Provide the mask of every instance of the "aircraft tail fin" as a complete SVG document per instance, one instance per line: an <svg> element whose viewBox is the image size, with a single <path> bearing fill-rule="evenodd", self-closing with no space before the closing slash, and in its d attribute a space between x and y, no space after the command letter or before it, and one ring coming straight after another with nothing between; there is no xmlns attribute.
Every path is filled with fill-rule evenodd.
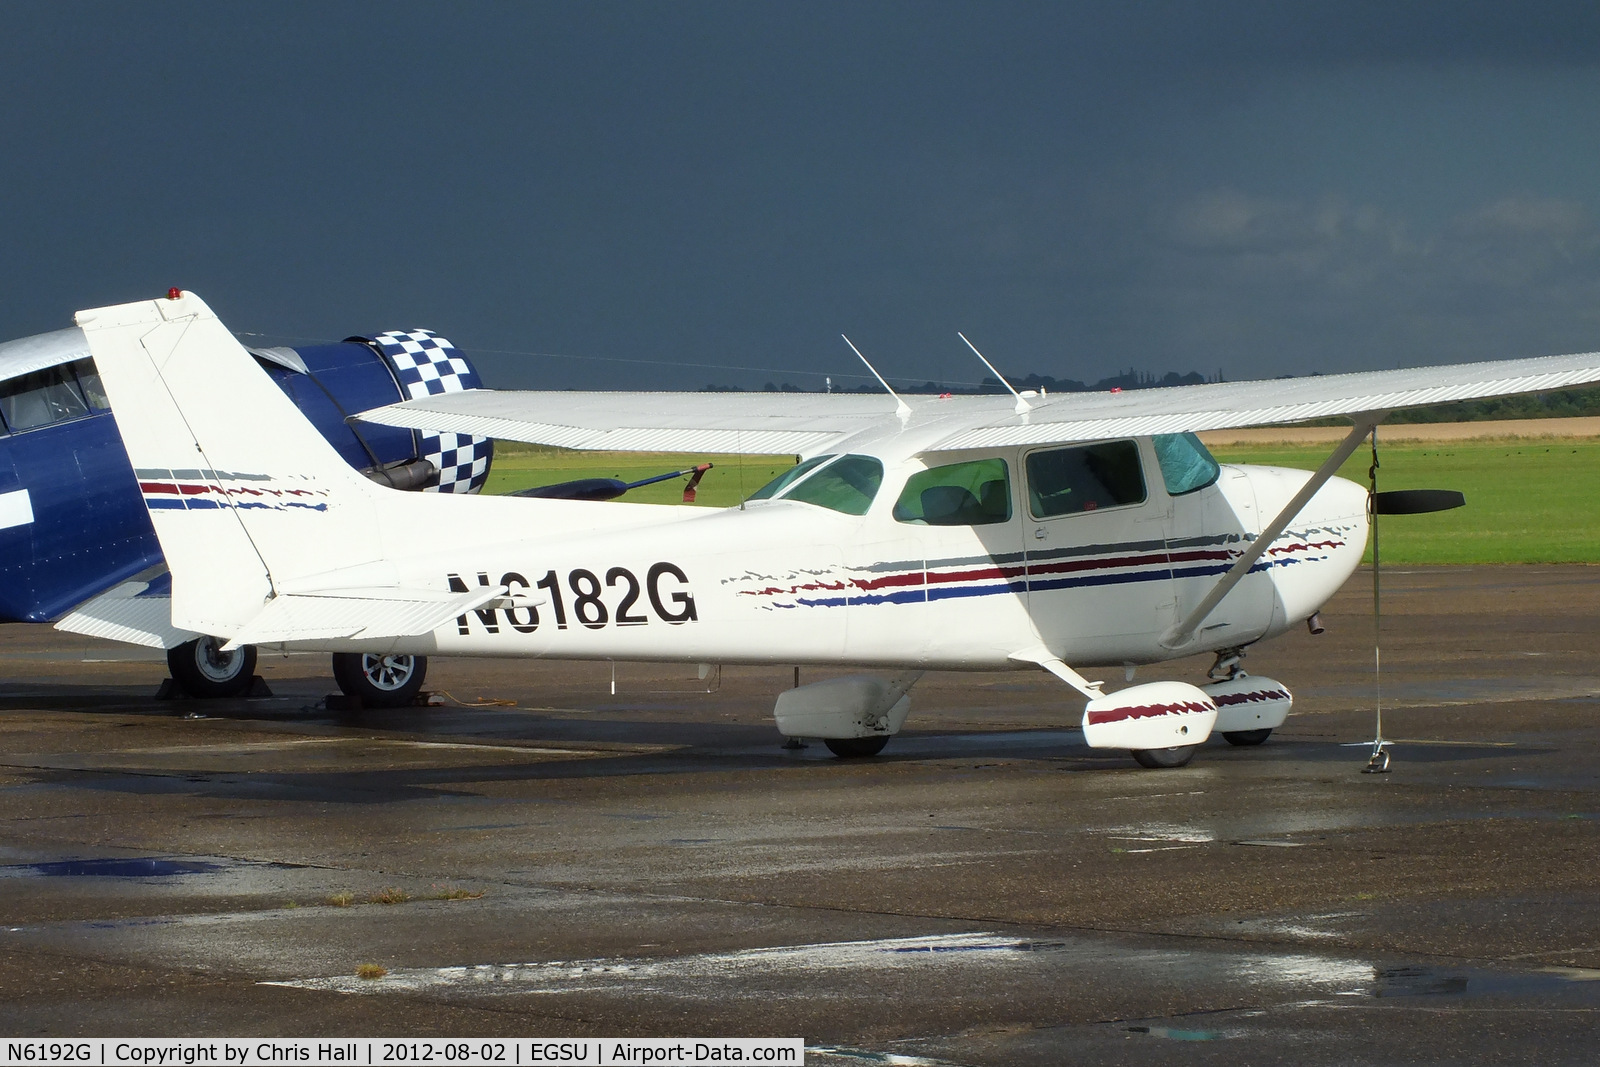
<svg viewBox="0 0 1600 1067"><path fill-rule="evenodd" d="M172 621L179 627L222 637L239 632L288 581L304 588L309 577L325 574L345 586L391 584L370 536L369 517L382 490L351 469L274 384L198 296L173 289L168 298L81 311L75 317L87 338L173 577Z"/></svg>

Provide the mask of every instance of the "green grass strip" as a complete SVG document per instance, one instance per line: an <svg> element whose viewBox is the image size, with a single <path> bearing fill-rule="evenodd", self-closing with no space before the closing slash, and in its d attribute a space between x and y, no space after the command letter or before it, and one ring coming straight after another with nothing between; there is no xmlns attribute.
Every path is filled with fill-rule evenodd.
<svg viewBox="0 0 1600 1067"><path fill-rule="evenodd" d="M1600 563L1600 441L1588 439L1509 441L1482 440L1428 444L1383 445L1380 429L1379 491L1424 488L1455 489L1465 494L1466 507L1440 513L1381 517L1380 532L1384 564ZM1212 450L1220 461L1315 469L1331 450L1333 445L1288 446L1223 446ZM1340 475L1365 486L1371 453L1364 448L1342 467Z"/></svg>
<svg viewBox="0 0 1600 1067"><path fill-rule="evenodd" d="M711 460L714 465L698 485L695 505L718 508L736 505L793 463L793 457L755 456L704 456L685 454L562 451L497 440L495 457L484 492L493 494L587 478L616 478L628 483ZM631 491L623 499L629 503L681 504L684 479L675 479Z"/></svg>

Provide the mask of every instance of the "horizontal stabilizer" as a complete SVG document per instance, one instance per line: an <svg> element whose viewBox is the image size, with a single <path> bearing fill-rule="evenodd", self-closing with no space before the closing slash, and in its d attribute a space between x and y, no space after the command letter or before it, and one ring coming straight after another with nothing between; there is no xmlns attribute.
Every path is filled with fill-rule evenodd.
<svg viewBox="0 0 1600 1067"><path fill-rule="evenodd" d="M149 585L143 581L125 582L79 606L54 624L56 629L87 636L157 648L173 648L200 635L171 625L171 600L169 596L139 596Z"/></svg>
<svg viewBox="0 0 1600 1067"><path fill-rule="evenodd" d="M462 614L505 595L505 586L487 586L465 593L399 588L339 589L310 593L280 594L268 602L265 608L234 634L223 650L228 651L250 643L257 645L350 638L364 640L401 638L425 634Z"/></svg>

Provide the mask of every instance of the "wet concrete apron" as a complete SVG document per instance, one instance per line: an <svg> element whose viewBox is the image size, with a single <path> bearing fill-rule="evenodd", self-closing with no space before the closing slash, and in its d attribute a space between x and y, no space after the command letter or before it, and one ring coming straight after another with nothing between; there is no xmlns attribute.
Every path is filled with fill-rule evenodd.
<svg viewBox="0 0 1600 1067"><path fill-rule="evenodd" d="M1393 774L1361 776L1373 708L1369 608L1360 576L1326 613L1327 635L1295 634L1252 651L1246 666L1284 681L1298 697L1291 721L1258 750L1211 742L1187 769L1152 772L1082 746L1073 698L1048 677L1020 674L930 676L914 692L909 730L875 760L837 762L820 746L780 750L769 711L790 670L728 670L708 687L690 669L620 666L613 697L609 665L439 660L429 681L459 704L499 698L518 705L415 709L342 721L316 708L330 684L322 657L262 658L275 698L243 704L152 703L160 665L101 646L34 627L0 627L0 1029L7 1034L226 1034L805 1035L813 1062L1002 1063L1121 1062L1593 1062L1600 1023L1600 571L1583 568L1463 568L1385 573L1385 731L1398 739ZM1140 675L1197 679L1209 658Z"/></svg>

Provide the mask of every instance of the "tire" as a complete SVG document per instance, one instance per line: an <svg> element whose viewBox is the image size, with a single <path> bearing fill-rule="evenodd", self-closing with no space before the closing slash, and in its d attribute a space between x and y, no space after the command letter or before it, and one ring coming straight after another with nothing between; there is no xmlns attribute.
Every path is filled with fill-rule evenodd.
<svg viewBox="0 0 1600 1067"><path fill-rule="evenodd" d="M333 674L342 692L347 696L359 699L366 708L397 708L411 705L420 691L426 675L427 661L423 656L372 654L364 653L335 653L332 657Z"/></svg>
<svg viewBox="0 0 1600 1067"><path fill-rule="evenodd" d="M1169 769L1183 767L1190 762L1198 746L1188 745L1162 749L1140 750L1132 750L1130 754L1143 767L1151 769Z"/></svg>
<svg viewBox="0 0 1600 1067"><path fill-rule="evenodd" d="M199 698L220 698L243 696L251 686L257 661L257 650L251 645L229 652L221 652L222 641L206 635L167 650L167 657L170 673L179 686L192 696Z"/></svg>
<svg viewBox="0 0 1600 1067"><path fill-rule="evenodd" d="M1257 746L1265 742L1273 731L1271 727L1251 730L1223 732L1222 736L1230 744L1236 746Z"/></svg>
<svg viewBox="0 0 1600 1067"><path fill-rule="evenodd" d="M843 759L872 757L880 753L888 743L889 737L884 735L853 738L831 738L823 739L826 746L836 756Z"/></svg>

